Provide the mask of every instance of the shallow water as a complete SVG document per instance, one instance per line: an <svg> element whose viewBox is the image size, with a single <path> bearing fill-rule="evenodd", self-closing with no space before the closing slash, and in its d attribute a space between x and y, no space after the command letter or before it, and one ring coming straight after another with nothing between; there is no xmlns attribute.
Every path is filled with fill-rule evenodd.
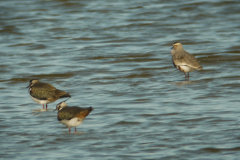
<svg viewBox="0 0 240 160"><path fill-rule="evenodd" d="M0 53L1 57L0 70L0 96L1 100L0 107L0 158L8 159L104 159L237 159L240 155L240 124L239 95L240 72L238 69L240 64L239 1L215 0L210 2L201 0L188 1L149 1L145 0L121 1L103 1L39 0L25 1L12 0L0 2ZM82 125L77 127L78 132L69 134L67 128L57 121L56 112L51 112L62 99L48 105L49 111L42 111L42 106L32 101L27 91L28 81L36 77L44 82L51 83L57 88L71 93L72 98L67 101L69 106L93 107L94 109L86 119ZM177 41L182 43L185 50L193 54L204 68L200 71L190 72L190 82L184 82L184 74L173 67L170 53L172 44Z"/></svg>

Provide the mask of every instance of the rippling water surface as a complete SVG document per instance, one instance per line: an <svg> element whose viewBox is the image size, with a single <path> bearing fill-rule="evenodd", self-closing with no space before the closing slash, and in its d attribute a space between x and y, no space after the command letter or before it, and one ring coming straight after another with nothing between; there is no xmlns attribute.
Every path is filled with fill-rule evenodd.
<svg viewBox="0 0 240 160"><path fill-rule="evenodd" d="M240 81L240 30L240 2L236 0L214 0L210 1L198 0L191 1L175 0L171 1L139 0L104 1L44 0L7 0L3 0L0 4L0 102L0 157L6 159L142 159L238 159L240 155L240 111L239 107ZM57 88L71 93L72 98L68 100L68 106L94 107L94 111L87 117L82 125L77 127L78 132L69 134L67 128L58 122L56 117L57 113L52 111L61 100L49 104L49 111L43 112L37 111L43 107L32 101L26 88L33 77L52 84ZM190 82L184 82L184 74L173 67L170 53L172 44L177 41L182 43L185 50L195 55L203 67L202 71L190 72Z"/></svg>

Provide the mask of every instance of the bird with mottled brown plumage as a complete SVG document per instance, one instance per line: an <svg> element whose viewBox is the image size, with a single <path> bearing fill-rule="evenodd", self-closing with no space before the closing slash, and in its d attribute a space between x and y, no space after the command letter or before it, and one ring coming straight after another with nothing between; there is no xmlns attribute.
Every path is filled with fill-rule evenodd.
<svg viewBox="0 0 240 160"><path fill-rule="evenodd" d="M75 127L75 132L77 131L76 128L76 126L78 126L83 123L84 120L87 115L88 117L89 113L94 109L91 107L87 108L83 108L75 106L71 107L68 106L64 100L63 102L59 103L56 107L55 112L57 109L58 113L57 118L59 122L65 125L69 128L69 134L71 131L71 127Z"/></svg>
<svg viewBox="0 0 240 160"><path fill-rule="evenodd" d="M203 69L201 65L199 63L194 56L184 50L182 44L178 42L175 42L173 45L171 53L172 57L172 61L174 66L175 67L179 70L183 72L184 72L185 76L185 81L189 80L189 72L191 72L195 70L201 70Z"/></svg>
<svg viewBox="0 0 240 160"><path fill-rule="evenodd" d="M44 105L43 106L43 110L46 103L46 110L47 108L47 104L50 103L54 102L58 99L67 97L71 97L72 96L68 93L64 91L57 89L52 85L48 83L45 83L41 82L37 79L33 79L29 81L29 85L30 86L26 87L30 89L28 90L31 97L36 103Z"/></svg>

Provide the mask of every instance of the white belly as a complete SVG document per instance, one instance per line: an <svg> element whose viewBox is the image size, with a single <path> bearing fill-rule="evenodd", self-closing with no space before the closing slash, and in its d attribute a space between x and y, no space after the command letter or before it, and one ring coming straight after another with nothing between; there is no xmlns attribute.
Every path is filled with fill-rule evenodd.
<svg viewBox="0 0 240 160"><path fill-rule="evenodd" d="M77 118L73 118L70 120L62 120L59 122L69 127L74 127L78 126L83 123L84 120L82 120L84 119L80 120Z"/></svg>
<svg viewBox="0 0 240 160"><path fill-rule="evenodd" d="M50 101L46 100L40 100L35 98L31 96L31 97L33 100L34 101L39 104L43 104L41 105L46 104L50 103Z"/></svg>
<svg viewBox="0 0 240 160"><path fill-rule="evenodd" d="M191 72L197 69L184 65L181 65L177 68L181 71L186 72L186 73Z"/></svg>

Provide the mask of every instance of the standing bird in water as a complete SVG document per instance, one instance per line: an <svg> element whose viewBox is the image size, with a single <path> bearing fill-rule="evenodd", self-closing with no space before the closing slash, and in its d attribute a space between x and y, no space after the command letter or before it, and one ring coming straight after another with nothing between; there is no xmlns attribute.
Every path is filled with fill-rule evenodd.
<svg viewBox="0 0 240 160"><path fill-rule="evenodd" d="M93 109L92 107L86 108L81 108L76 106L70 107L69 108L64 100L63 102L59 103L54 111L58 110L58 115L57 117L58 121L64 125L66 125L69 129L69 133L71 132L71 128L69 127L75 127L75 132L77 132L76 127L83 123L83 122L85 118Z"/></svg>
<svg viewBox="0 0 240 160"><path fill-rule="evenodd" d="M57 99L66 97L70 97L72 96L68 93L64 91L56 89L55 87L48 83L45 83L41 82L37 79L32 79L31 81L30 79L29 86L26 88L29 88L29 93L31 97L36 103L44 105L43 106L43 110L45 106L44 106L46 103L46 110L47 108L47 104L50 103L55 102Z"/></svg>
<svg viewBox="0 0 240 160"><path fill-rule="evenodd" d="M204 69L202 67L197 60L196 60L194 56L184 50L183 47L181 43L175 42L173 45L171 52L173 65L179 70L183 72L184 72L185 76L185 81L188 81L189 79L189 72L191 72L195 70L200 70Z"/></svg>

